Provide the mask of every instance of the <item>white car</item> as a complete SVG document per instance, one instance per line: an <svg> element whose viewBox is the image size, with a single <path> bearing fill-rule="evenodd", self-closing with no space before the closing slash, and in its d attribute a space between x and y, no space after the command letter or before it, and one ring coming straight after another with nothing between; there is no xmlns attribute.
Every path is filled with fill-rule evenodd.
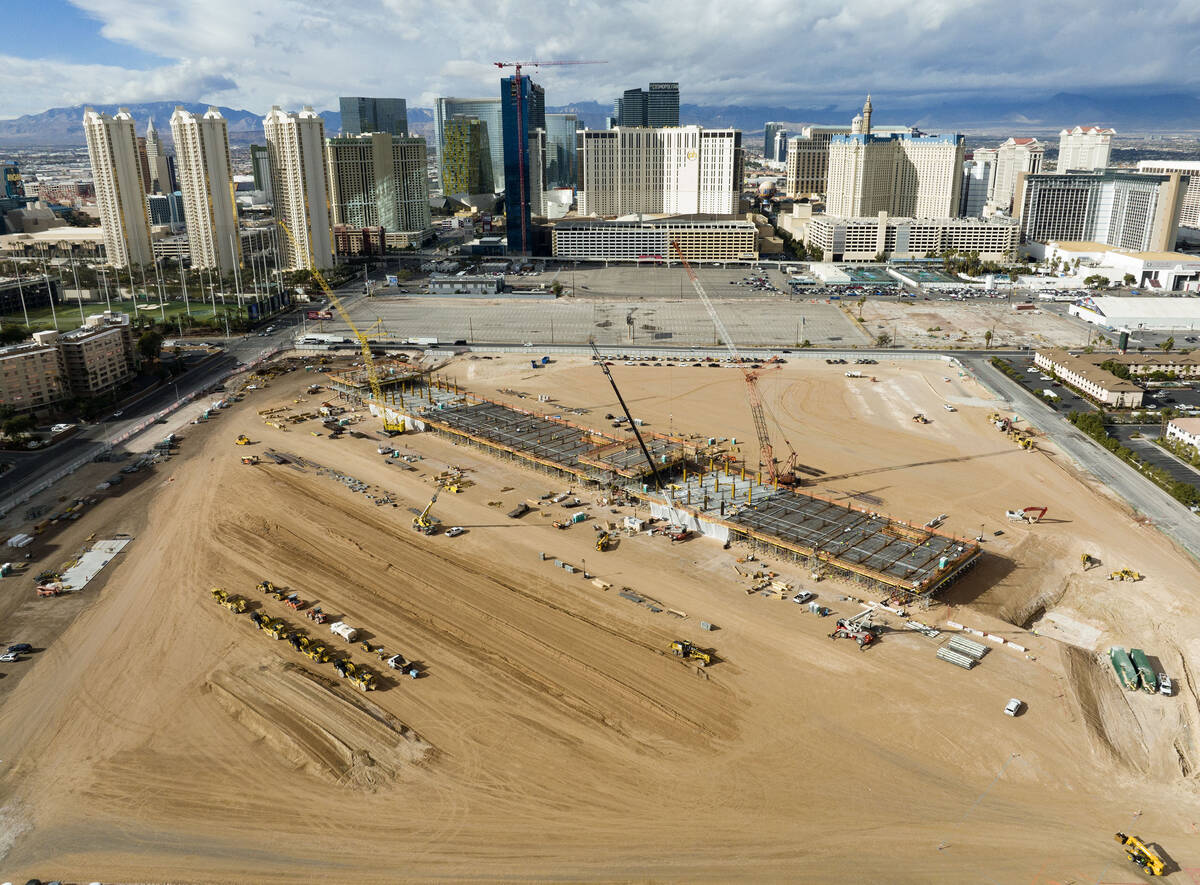
<svg viewBox="0 0 1200 885"><path fill-rule="evenodd" d="M1004 713L1009 716L1014 717L1018 716L1024 708L1024 702L1016 698L1011 698L1004 708Z"/></svg>
<svg viewBox="0 0 1200 885"><path fill-rule="evenodd" d="M10 652L12 651L0 654L0 662L13 662L18 661L20 656L18 652Z"/></svg>
<svg viewBox="0 0 1200 885"><path fill-rule="evenodd" d="M464 533L465 529L460 526L453 526L445 532L448 537L456 537Z"/></svg>
<svg viewBox="0 0 1200 885"><path fill-rule="evenodd" d="M806 603L816 597L814 593L807 591L801 591L792 597L793 602L800 604Z"/></svg>
<svg viewBox="0 0 1200 885"><path fill-rule="evenodd" d="M1163 673L1158 674L1159 693L1166 696L1171 696L1173 693L1173 685L1170 677Z"/></svg>

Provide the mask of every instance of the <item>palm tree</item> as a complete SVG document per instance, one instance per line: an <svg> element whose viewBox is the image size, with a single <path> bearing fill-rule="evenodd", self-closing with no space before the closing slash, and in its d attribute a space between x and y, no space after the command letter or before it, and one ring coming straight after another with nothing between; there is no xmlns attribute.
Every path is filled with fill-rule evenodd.
<svg viewBox="0 0 1200 885"><path fill-rule="evenodd" d="M993 333L990 329L984 332L985 349L990 349L990 344L993 338Z"/></svg>

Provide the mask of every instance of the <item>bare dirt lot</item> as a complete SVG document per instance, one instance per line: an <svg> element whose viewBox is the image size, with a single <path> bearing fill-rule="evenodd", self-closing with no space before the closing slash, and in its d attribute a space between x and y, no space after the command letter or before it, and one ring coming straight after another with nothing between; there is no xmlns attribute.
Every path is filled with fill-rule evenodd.
<svg viewBox="0 0 1200 885"><path fill-rule="evenodd" d="M597 553L590 522L556 532L544 507L516 521L503 515L518 501L562 488L561 482L426 434L397 439L415 460L382 459L373 439L328 439L312 421L284 430L266 426L255 410L296 404L312 374L289 374L208 424L188 428L180 456L33 550L49 565L91 533L135 535L126 551L77 597L35 600L28 577L0 581L10 641L31 641L39 650L19 664L0 664L0 868L5 876L114 881L730 880L1007 882L1136 881L1111 836L1120 829L1161 844L1181 870L1200 869L1196 767L1196 565L1049 451L1024 452L991 427L985 391L944 361L880 363L849 379L844 367L806 361L766 375L761 384L768 407L817 479L813 489L919 523L945 513L949 532L985 538L983 563L918 619L973 625L1021 642L1029 654L997 647L970 673L935 660L936 640L892 626L868 651L827 638L833 624L790 602L749 595L731 564L744 552L698 538L678 545L639 534ZM740 374L728 369L616 367L614 373L634 412L658 430L746 439L752 433ZM617 403L598 369L569 359L535 372L520 357L456 361L446 372L471 389L538 409L591 408L580 420L600 428ZM217 585L381 674L379 690L366 694L211 600ZM421 662L422 678L410 681L253 587L266 577L360 628L369 642ZM1175 698L1124 693L1099 655L1111 644L1145 647L1177 681ZM447 465L461 466L475 485L440 497L432 513L465 534L420 536L409 525ZM859 609L842 596L866 591L831 579L814 584L792 564L767 561L844 616ZM707 670L681 663L666 650L674 638L690 639L717 653ZM293 465L242 465L240 455L270 448L297 456ZM539 552L578 564L614 586L609 591L541 560ZM683 619L634 604L617 594L625 586L687 616ZM1039 525L1008 522L1005 508L1049 506ZM332 469L396 500L382 506L329 475ZM1137 584L1104 580L1124 565L1147 575ZM1001 714L1013 695L1029 704L1018 719ZM1082 573L1080 552L1098 556L1103 566ZM616 518L584 492L593 518ZM233 446L242 431L256 444Z"/></svg>
<svg viewBox="0 0 1200 885"><path fill-rule="evenodd" d="M1048 310L1037 309L1017 311L1012 308L1018 301L975 299L965 302L868 299L863 307L862 320L872 335L886 333L903 347L984 348L986 331L993 332L991 345L995 347L1034 347L1083 345L1088 339L1088 330L1080 323Z"/></svg>

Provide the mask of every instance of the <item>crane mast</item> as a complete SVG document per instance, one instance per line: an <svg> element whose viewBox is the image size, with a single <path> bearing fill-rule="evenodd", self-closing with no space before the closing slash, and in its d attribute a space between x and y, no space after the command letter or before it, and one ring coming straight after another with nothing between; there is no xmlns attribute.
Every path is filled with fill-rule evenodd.
<svg viewBox="0 0 1200 885"><path fill-rule="evenodd" d="M519 186L518 201L526 200L526 179L524 158L528 148L527 138L524 134L523 119L524 98L521 72L523 67L561 66L608 63L606 61L580 60L564 60L560 61L498 62L492 62L497 68L514 67L514 79L517 123L516 128L518 140L525 138L524 146L518 142L517 153L519 177ZM527 228L523 206L520 211L521 221L521 253L528 253Z"/></svg>
<svg viewBox="0 0 1200 885"><path fill-rule="evenodd" d="M400 431L402 426L389 421L385 402L367 336L357 328L339 299L312 262L310 249L307 253L309 257L309 270L351 331L359 344L369 385L373 396L380 408L384 429L388 431ZM298 253L300 249L295 237L284 221L276 219Z"/></svg>
<svg viewBox="0 0 1200 885"><path fill-rule="evenodd" d="M795 472L796 454L785 438L790 454L782 472L777 465L765 413L765 409L757 383L760 373L750 368L738 350L732 337L699 279L687 261L678 242L672 239L671 245L677 253L693 287L709 315L720 337L733 359L742 371L747 385L747 398L760 451L760 458L766 466L773 484L789 485L796 483Z"/></svg>

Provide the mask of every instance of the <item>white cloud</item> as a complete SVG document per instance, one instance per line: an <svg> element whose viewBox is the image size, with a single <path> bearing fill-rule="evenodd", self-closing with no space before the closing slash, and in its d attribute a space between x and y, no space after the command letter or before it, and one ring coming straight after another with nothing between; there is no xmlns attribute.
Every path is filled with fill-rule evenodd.
<svg viewBox="0 0 1200 885"><path fill-rule="evenodd" d="M1076 91L1121 87L1195 88L1199 78L1200 17L1195 0L1180 0L1149 15L1116 0L1062 0L1050 15L1041 0L1012 0L1002 6L972 0L764 0L746 8L725 2L649 0L505 0L481 6L441 0L71 0L100 23L105 38L170 60L151 71L0 56L0 81L8 116L73 103L169 99L212 101L261 111L272 105L334 107L339 94L397 95L425 105L437 94L498 94L496 60L606 58L607 65L543 68L535 73L551 104L592 99L607 104L620 90L658 79L679 79L684 103L819 106L870 91L891 96ZM1153 45L1153 53L1118 49Z"/></svg>

